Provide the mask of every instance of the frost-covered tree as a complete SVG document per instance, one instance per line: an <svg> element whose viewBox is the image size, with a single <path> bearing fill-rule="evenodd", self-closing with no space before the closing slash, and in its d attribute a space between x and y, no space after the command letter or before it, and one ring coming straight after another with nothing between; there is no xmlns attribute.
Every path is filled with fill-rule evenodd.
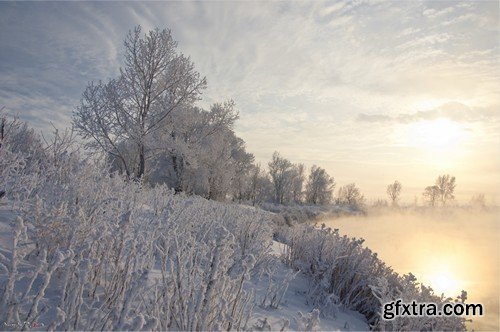
<svg viewBox="0 0 500 332"><path fill-rule="evenodd" d="M237 116L233 102L213 105L210 112L202 114L208 117L203 125L198 128L198 138L194 140L185 140L186 148L191 151L191 156L195 159L184 167L187 171L186 176L181 177L183 184L183 190L201 195L211 199L224 200L227 196L240 194L239 189L244 183L254 159L253 155L246 152L245 142L234 134L233 126ZM194 187L198 188L193 190L188 187Z"/></svg>
<svg viewBox="0 0 500 332"><path fill-rule="evenodd" d="M435 180L435 185L426 187L423 194L424 198L430 206L434 207L438 201L443 207L449 201L454 199L454 192L456 185L456 178L449 175L441 175Z"/></svg>
<svg viewBox="0 0 500 332"><path fill-rule="evenodd" d="M250 189L250 199L253 205L267 201L272 201L274 196L274 188L271 180L269 175L261 168L260 164L256 164L251 172Z"/></svg>
<svg viewBox="0 0 500 332"><path fill-rule="evenodd" d="M249 199L250 178L251 178L254 167L254 158L253 154L246 152L245 148L245 144L243 140L239 138L237 138L233 147L231 157L233 161L232 165L234 169L234 176L231 181L231 190L235 199L240 200L245 200Z"/></svg>
<svg viewBox="0 0 500 332"><path fill-rule="evenodd" d="M304 193L303 189L305 180L305 168L304 164L299 163L294 165L291 174L291 200L296 203L301 203L303 200Z"/></svg>
<svg viewBox="0 0 500 332"><path fill-rule="evenodd" d="M170 30L155 29L141 36L141 28L137 27L127 35L124 44L124 67L120 69L120 76L107 82L90 83L85 90L80 103L73 115L73 122L77 131L87 140L87 147L107 153L119 160L126 176L140 178L146 173L146 161L155 155L156 150L151 147L164 128L166 120L171 113L184 107L191 105L200 98L201 91L206 87L206 80L199 75L190 59L177 52L177 42L172 38ZM124 146L133 148L134 159L130 160L127 156L131 151Z"/></svg>
<svg viewBox="0 0 500 332"><path fill-rule="evenodd" d="M51 164L54 160L54 154L49 151L53 147L49 147L39 134L16 116L9 116L4 109L0 109L0 151L5 148L12 153L24 155L22 168L26 169L30 169L37 172L41 172ZM60 137L56 129L53 135ZM0 187L0 191L6 190ZM5 184L0 184L1 187ZM7 189L7 194L9 194Z"/></svg>
<svg viewBox="0 0 500 332"><path fill-rule="evenodd" d="M211 149L206 151L202 157L202 169L206 172L208 188L205 197L212 199L223 200L232 190L233 185L237 185L236 179L239 179L238 171L243 170L244 173L253 160L253 156L245 152L244 147L244 142L238 138L231 132L226 132L225 135L219 135L217 140L211 145Z"/></svg>
<svg viewBox="0 0 500 332"><path fill-rule="evenodd" d="M435 206L440 194L439 192L439 188L436 186L427 186L424 191L423 194L424 199L427 203L429 206L433 207Z"/></svg>
<svg viewBox="0 0 500 332"><path fill-rule="evenodd" d="M22 153L27 157L27 161L30 162L36 160L39 162L46 159L47 157L44 150L43 142L37 133L24 122L23 122L17 117L9 117L3 108L0 111L0 148L7 145L9 146L9 150L15 153Z"/></svg>
<svg viewBox="0 0 500 332"><path fill-rule="evenodd" d="M231 148L227 146L234 138L233 127L238 115L233 101L213 104L208 111L197 107L185 107L170 114L167 118L167 123L164 130L157 137L153 146L157 153L152 159L150 169L145 175L150 183L165 183L177 191L193 191L192 176L201 176L198 182L206 181L206 175L199 175L207 171L203 159L212 156L216 153L214 149L222 149L227 152ZM229 136L233 137L227 140Z"/></svg>
<svg viewBox="0 0 500 332"><path fill-rule="evenodd" d="M277 151L273 154L272 159L268 164L270 177L273 184L274 190L274 199L275 203L282 204L287 201L287 197L290 193L292 184L294 167L292 163L288 160L280 156L280 155Z"/></svg>
<svg viewBox="0 0 500 332"><path fill-rule="evenodd" d="M356 187L355 182L347 185L340 187L338 193L337 204L345 205L355 209L360 209L364 206L365 200L364 196L360 192L359 188Z"/></svg>
<svg viewBox="0 0 500 332"><path fill-rule="evenodd" d="M254 158L252 154L246 152L245 142L234 134L234 124L238 117L234 102L230 100L222 103L214 103L208 111L198 107L185 106L169 114L165 124L149 148L156 153L150 158L143 180L153 185L166 184L177 192L182 191L189 194L195 194L212 199L223 200L227 197L233 196L240 200L246 187L245 183ZM136 150L129 142L123 142L120 146L123 152L122 156L127 160L132 160L137 157ZM112 155L110 159L114 170L120 170L121 162Z"/></svg>
<svg viewBox="0 0 500 332"><path fill-rule="evenodd" d="M311 169L306 187L306 202L309 204L318 204L323 205L327 204L331 202L333 192L335 185L334 178L329 175L326 170L314 164Z"/></svg>
<svg viewBox="0 0 500 332"><path fill-rule="evenodd" d="M387 188L387 194L389 197L393 206L396 206L398 202L401 191L402 190L402 186L400 182L396 180L394 183L388 185Z"/></svg>
<svg viewBox="0 0 500 332"><path fill-rule="evenodd" d="M454 199L454 192L456 185L456 178L447 174L446 175L442 175L437 178L436 181L435 186L438 188L439 196L440 201L443 206L449 201Z"/></svg>

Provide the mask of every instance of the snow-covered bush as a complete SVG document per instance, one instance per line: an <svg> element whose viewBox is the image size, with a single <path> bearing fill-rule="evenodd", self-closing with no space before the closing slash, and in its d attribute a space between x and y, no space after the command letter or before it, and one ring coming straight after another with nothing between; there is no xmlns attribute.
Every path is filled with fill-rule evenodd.
<svg viewBox="0 0 500 332"><path fill-rule="evenodd" d="M402 317L389 321L382 320L382 304L399 298L408 301L414 300L420 302L433 302L441 305L452 300L436 296L431 289L417 283L415 278L412 274L400 276L378 258L376 253L363 246L364 240L341 236L337 229L332 230L323 226L319 229L309 225L297 225L293 227L281 227L278 231L278 236L287 243L287 250L284 256L284 260L287 265L303 272L308 275L311 281L307 296L320 309L323 316L334 316L339 306L358 311L363 314L374 329L393 330L465 330L465 319L460 317L411 317Z"/></svg>
<svg viewBox="0 0 500 332"><path fill-rule="evenodd" d="M307 314L303 314L303 313L299 311L298 314L298 322L301 330L304 331L313 331L317 329L320 320L319 315L320 317L320 312L318 309L314 309L311 313Z"/></svg>
<svg viewBox="0 0 500 332"><path fill-rule="evenodd" d="M0 322L7 325L22 322L29 324L42 324L46 329L65 330L195 330L244 329L250 316L252 295L245 286L248 279L260 269L271 240L270 214L256 209L212 202L200 198L175 195L166 186L144 187L138 182L126 181L119 175L109 173L105 165L95 162L84 162L66 151L59 151L53 159L45 154L46 161L42 168L27 162L30 156L22 151L13 151L8 143L4 143L0 151L0 182L7 194L3 199L11 211L13 244L0 252Z"/></svg>

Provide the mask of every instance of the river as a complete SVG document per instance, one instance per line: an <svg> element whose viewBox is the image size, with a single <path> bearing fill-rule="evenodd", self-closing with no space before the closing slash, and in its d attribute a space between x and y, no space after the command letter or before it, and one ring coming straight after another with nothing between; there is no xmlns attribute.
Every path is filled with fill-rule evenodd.
<svg viewBox="0 0 500 332"><path fill-rule="evenodd" d="M500 330L499 321L499 285L500 275L499 271L500 253L499 249L500 231L499 227L500 219L498 210L475 210L446 208L433 210L388 210L371 212L364 216L349 216L322 221L329 227L339 229L341 234L365 239L365 245L379 254L380 258L398 272L404 274L411 272L426 286L430 285L438 295L442 293L450 297L456 297L462 289L468 291L468 303L482 303L485 310L484 317L473 317L473 323L468 325L468 329L485 330Z"/></svg>

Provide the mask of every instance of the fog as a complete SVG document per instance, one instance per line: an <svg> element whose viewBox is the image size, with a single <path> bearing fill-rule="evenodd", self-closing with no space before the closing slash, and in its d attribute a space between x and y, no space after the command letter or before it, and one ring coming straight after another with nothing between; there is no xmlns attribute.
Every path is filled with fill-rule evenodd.
<svg viewBox="0 0 500 332"><path fill-rule="evenodd" d="M331 219L324 222L328 227L340 229L341 234L364 238L366 246L378 253L379 257L399 273L413 273L420 282L433 288L438 295L442 293L450 297L456 297L462 289L468 291L468 303L483 303L485 310L485 317L474 317L474 322L468 327L476 329L499 330L499 260L499 225L500 221L498 209L482 210L474 210L461 208L432 210L428 209L414 210L380 210L368 212L367 216L353 216Z"/></svg>

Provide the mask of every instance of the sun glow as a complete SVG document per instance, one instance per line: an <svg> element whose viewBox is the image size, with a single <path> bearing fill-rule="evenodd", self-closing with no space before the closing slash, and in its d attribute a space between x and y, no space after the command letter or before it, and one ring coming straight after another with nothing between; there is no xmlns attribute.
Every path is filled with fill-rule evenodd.
<svg viewBox="0 0 500 332"><path fill-rule="evenodd" d="M454 147L465 137L465 132L461 125L453 121L446 119L437 119L432 121L426 120L419 121L411 125L407 133L407 138L409 145L426 149L431 149L446 150Z"/></svg>
<svg viewBox="0 0 500 332"><path fill-rule="evenodd" d="M462 268L461 260L469 253L458 253L454 250L449 249L450 241L445 241L444 243L442 239L440 245L428 244L428 248L430 252L435 252L434 256L430 258L426 255L420 256L420 271L416 271L417 275L420 276L422 282L425 286L429 286L433 289L435 294L439 295L443 294L448 297L454 297L460 294L461 290L467 289L468 283L466 273ZM435 241L439 241L437 238Z"/></svg>
<svg viewBox="0 0 500 332"><path fill-rule="evenodd" d="M439 271L429 277L429 281L430 285L435 291L435 293L439 294L443 293L448 296L457 295L461 289L459 283L450 271Z"/></svg>

